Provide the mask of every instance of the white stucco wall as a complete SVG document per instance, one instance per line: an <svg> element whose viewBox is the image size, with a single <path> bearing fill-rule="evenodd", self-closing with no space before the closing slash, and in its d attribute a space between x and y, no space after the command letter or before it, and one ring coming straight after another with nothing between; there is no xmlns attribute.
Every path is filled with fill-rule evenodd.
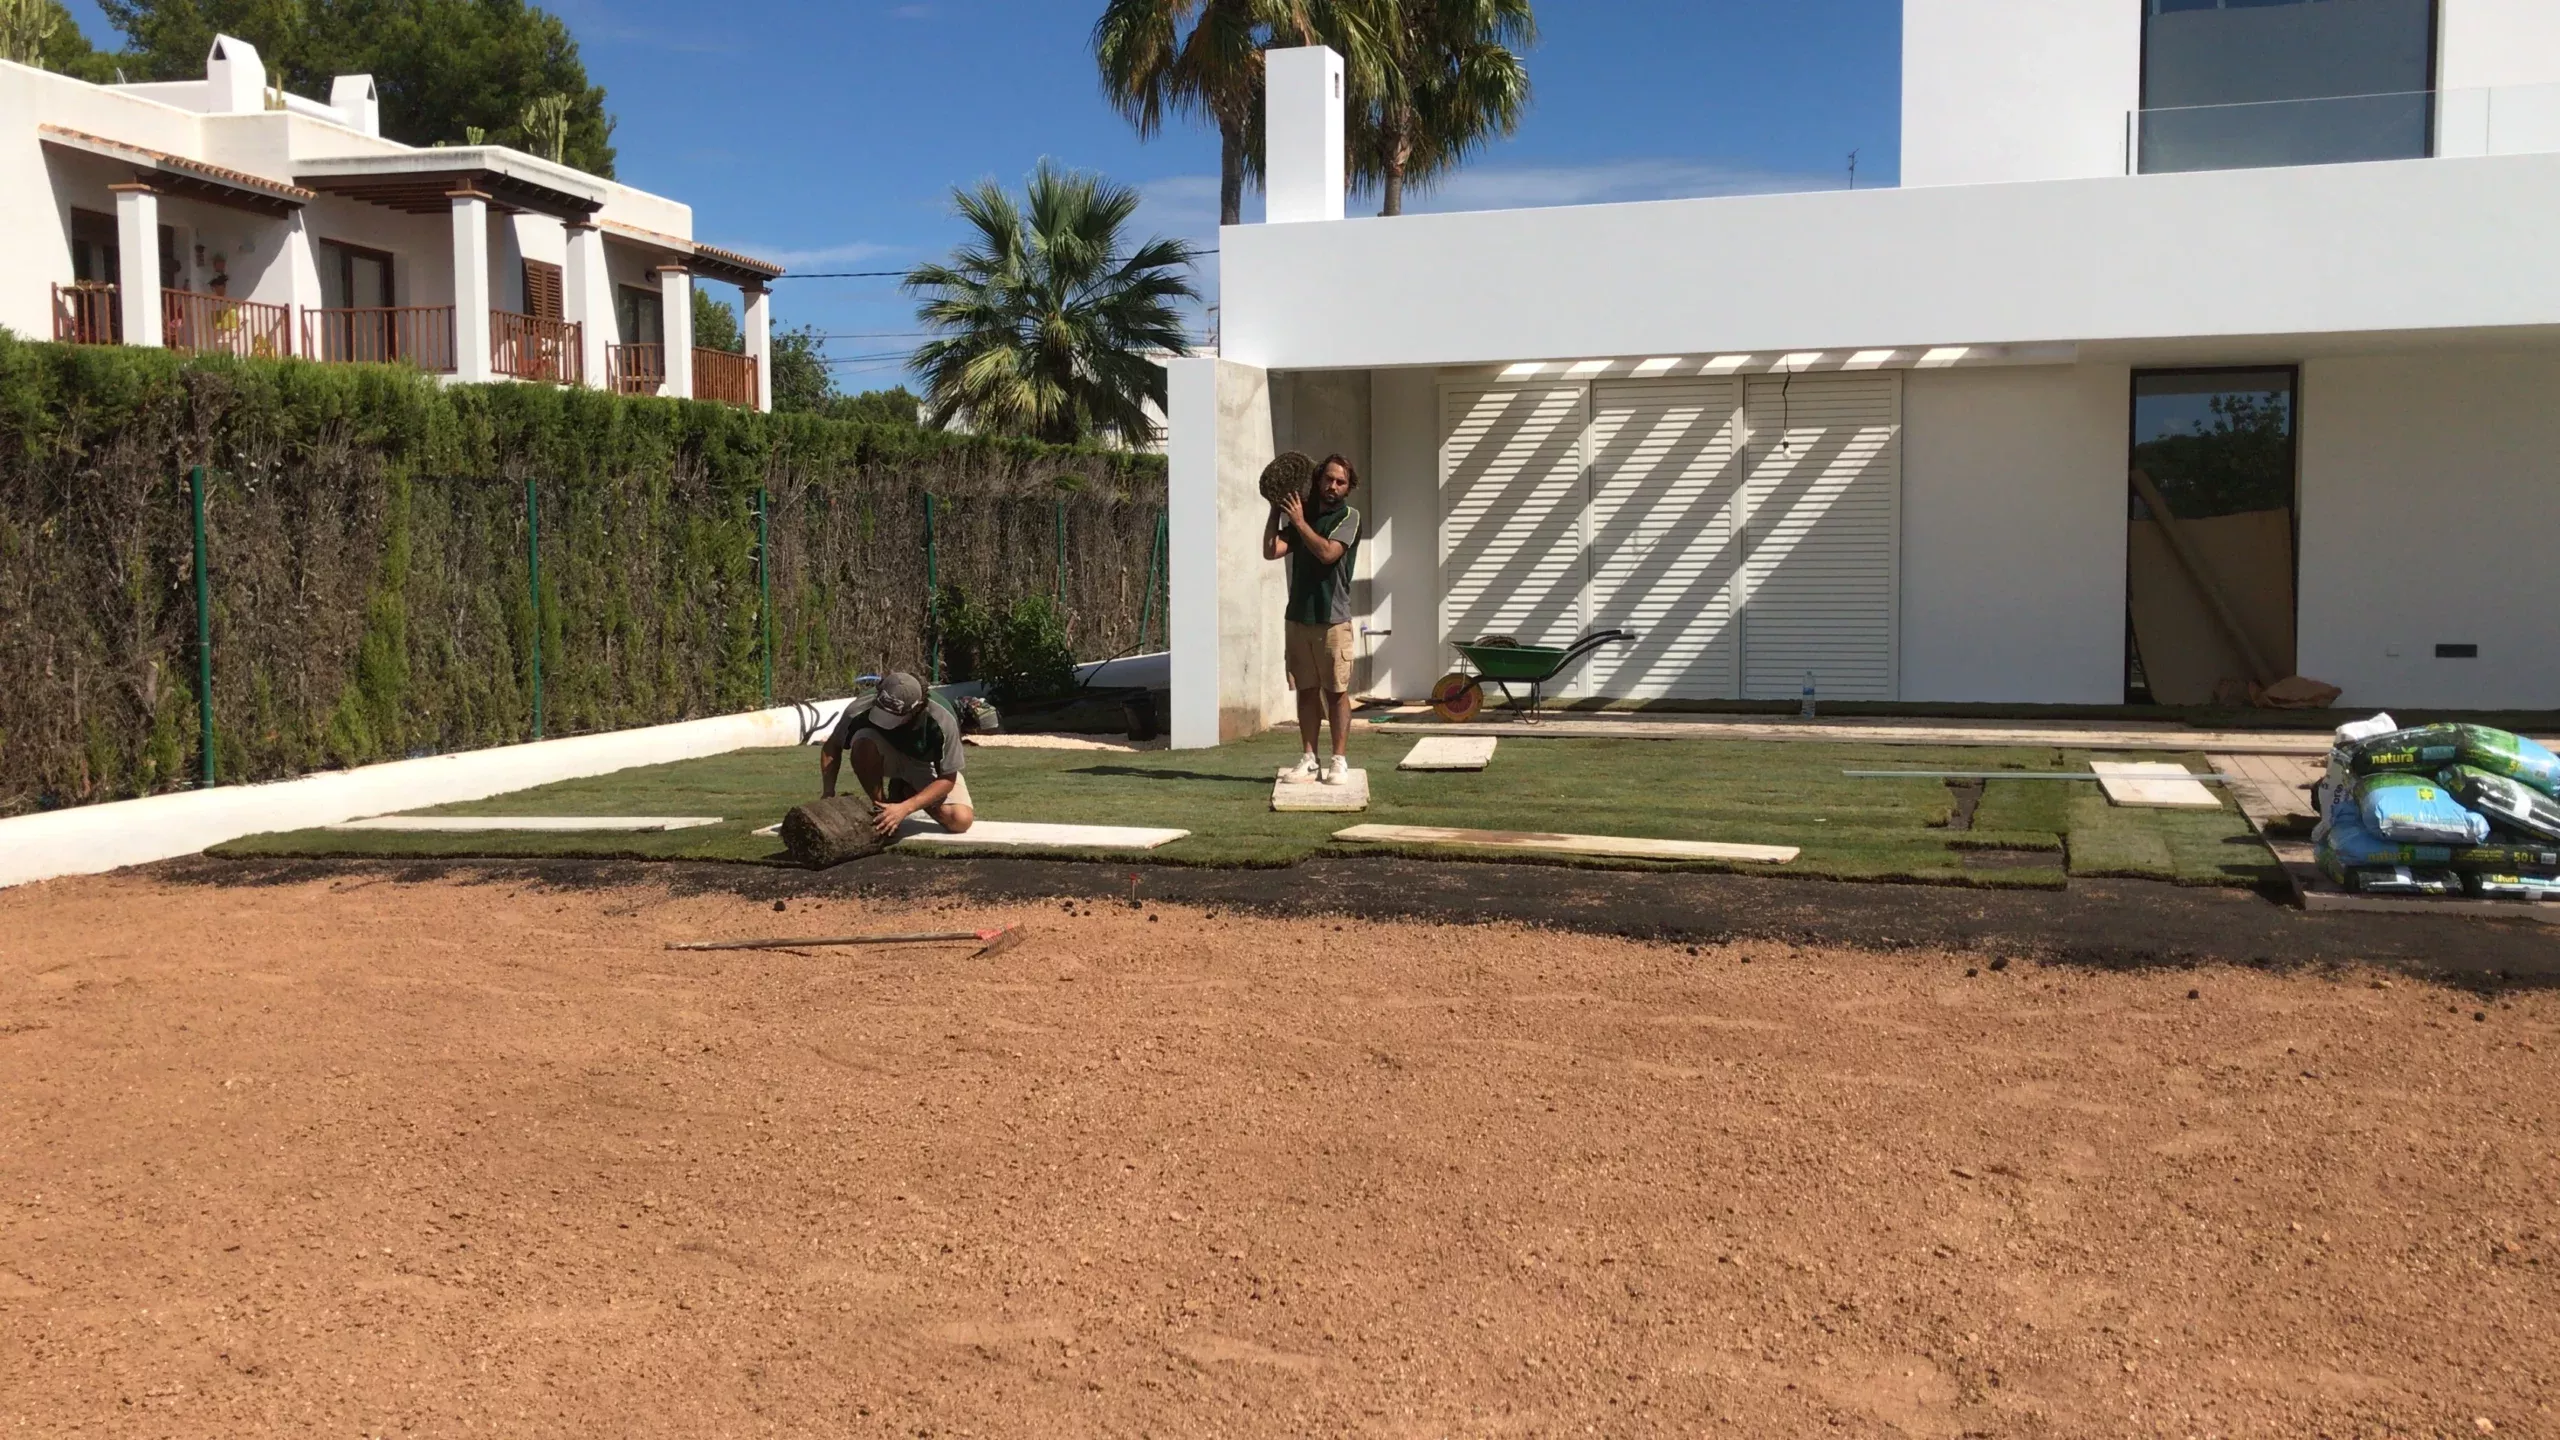
<svg viewBox="0 0 2560 1440"><path fill-rule="evenodd" d="M1904 0L1903 29L1901 184L1935 186L2120 175L2124 172L2127 114L2140 104L2142 0Z"/></svg>
<svg viewBox="0 0 2560 1440"><path fill-rule="evenodd" d="M2560 82L2560 5L2548 0L2441 0L2439 85L2446 89L2492 86L2530 86Z"/></svg>
<svg viewBox="0 0 2560 1440"><path fill-rule="evenodd" d="M1435 679L1453 667L1453 658L1439 642L1438 495L1438 391L1432 370L1373 371L1371 462L1366 474L1371 531L1366 567L1370 577L1370 628L1392 632L1376 638L1370 686L1375 694L1407 699L1424 698Z"/></svg>
<svg viewBox="0 0 2560 1440"><path fill-rule="evenodd" d="M2116 704L2123 696L2129 370L2117 364L1911 372L1905 377L1900 632L1901 699L1915 701Z"/></svg>
<svg viewBox="0 0 2560 1440"><path fill-rule="evenodd" d="M2451 351L2315 360L2302 367L2301 421L2299 666L2303 673L2343 687L2347 706L2560 707L2560 505L2560 348L2506 352ZM2477 644L2477 660L2436 659L2439 643Z"/></svg>
<svg viewBox="0 0 2560 1440"><path fill-rule="evenodd" d="M2560 267L2549 264L2548 236L2560 230L2560 153L1971 186L1735 197L1222 229L1222 344L1231 358L1276 369L1320 369L1754 351L2224 337L2560 324ZM2283 257L2283 264L2199 265L2195 244L2205 234L2222 254Z"/></svg>

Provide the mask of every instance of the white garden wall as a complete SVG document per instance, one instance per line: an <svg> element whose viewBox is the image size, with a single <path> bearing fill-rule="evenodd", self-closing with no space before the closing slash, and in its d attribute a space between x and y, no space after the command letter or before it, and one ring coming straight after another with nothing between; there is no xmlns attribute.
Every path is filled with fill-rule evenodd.
<svg viewBox="0 0 2560 1440"><path fill-rule="evenodd" d="M839 700L628 730L391 762L266 784L230 785L0 819L0 887L175 858L248 835L311 828L357 818L480 799L558 781L764 746L798 745L829 728L848 701Z"/></svg>

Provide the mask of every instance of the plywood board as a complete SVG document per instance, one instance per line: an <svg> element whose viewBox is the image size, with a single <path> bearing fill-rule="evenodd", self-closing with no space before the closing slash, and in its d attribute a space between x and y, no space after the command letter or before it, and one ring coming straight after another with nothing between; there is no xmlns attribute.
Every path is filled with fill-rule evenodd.
<svg viewBox="0 0 2560 1440"><path fill-rule="evenodd" d="M1345 783L1337 785L1316 781L1275 781L1270 808L1278 812L1345 813L1365 811L1369 803L1369 783L1365 770L1352 769Z"/></svg>
<svg viewBox="0 0 2560 1440"><path fill-rule="evenodd" d="M323 827L330 831L375 831L465 833L488 832L660 832L717 825L723 817L464 816L385 816L344 822Z"/></svg>
<svg viewBox="0 0 2560 1440"><path fill-rule="evenodd" d="M1408 771L1480 771L1486 768L1499 742L1491 736L1430 736L1419 740L1399 764L1398 769Z"/></svg>
<svg viewBox="0 0 2560 1440"><path fill-rule="evenodd" d="M2184 766L2169 762L2099 762L2091 764L2109 801L2119 806L2137 808L2220 809L2222 801L2203 783L2195 780Z"/></svg>
<svg viewBox="0 0 2560 1440"><path fill-rule="evenodd" d="M2146 679L2159 704L2212 704L2216 685L2225 680L2247 681L2248 668L2155 521L2139 519L2128 522L2128 602ZM2276 509L2181 521L2180 530L2204 560L2244 631L2279 677L2293 672L2294 648L2290 510Z"/></svg>
<svg viewBox="0 0 2560 1440"><path fill-rule="evenodd" d="M964 833L952 834L928 823L921 828L901 827L901 848L961 849L1046 848L1151 850L1188 836L1192 832L1182 829L978 820Z"/></svg>
<svg viewBox="0 0 2560 1440"><path fill-rule="evenodd" d="M1424 826L1363 824L1335 832L1335 840L1376 843L1435 844L1657 860L1718 860L1781 864L1791 862L1801 853L1797 847L1536 832L1493 831Z"/></svg>

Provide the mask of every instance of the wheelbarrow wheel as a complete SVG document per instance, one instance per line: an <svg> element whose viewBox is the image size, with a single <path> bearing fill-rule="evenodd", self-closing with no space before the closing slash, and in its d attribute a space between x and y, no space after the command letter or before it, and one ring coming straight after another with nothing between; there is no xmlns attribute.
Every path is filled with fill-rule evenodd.
<svg viewBox="0 0 2560 1440"><path fill-rule="evenodd" d="M1442 722L1465 723L1475 718L1481 710L1484 698L1481 685L1476 678L1463 672L1453 672L1439 679L1431 691L1432 711Z"/></svg>

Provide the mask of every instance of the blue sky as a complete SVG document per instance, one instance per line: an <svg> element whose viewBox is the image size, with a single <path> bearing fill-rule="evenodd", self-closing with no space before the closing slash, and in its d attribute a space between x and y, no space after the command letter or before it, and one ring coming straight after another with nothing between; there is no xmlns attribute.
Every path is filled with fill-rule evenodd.
<svg viewBox="0 0 2560 1440"><path fill-rule="evenodd" d="M1217 149L1213 132L1183 125L1142 144L1099 96L1087 42L1096 0L642 0L548 0L575 32L591 76L609 92L621 180L690 202L698 237L809 271L897 269L946 252L958 235L948 211L950 187L991 176L1013 185L1043 156L1141 187L1145 228L1214 245ZM1411 209L1474 209L1842 186L1855 148L1861 186L1895 184L1899 137L1899 0L1540 0L1541 44L1528 55L1535 101L1519 133ZM912 306L890 280L786 280L777 288L776 322L820 327L845 389L896 384L916 335ZM104 49L118 42L91 0L71 0L81 24Z"/></svg>

